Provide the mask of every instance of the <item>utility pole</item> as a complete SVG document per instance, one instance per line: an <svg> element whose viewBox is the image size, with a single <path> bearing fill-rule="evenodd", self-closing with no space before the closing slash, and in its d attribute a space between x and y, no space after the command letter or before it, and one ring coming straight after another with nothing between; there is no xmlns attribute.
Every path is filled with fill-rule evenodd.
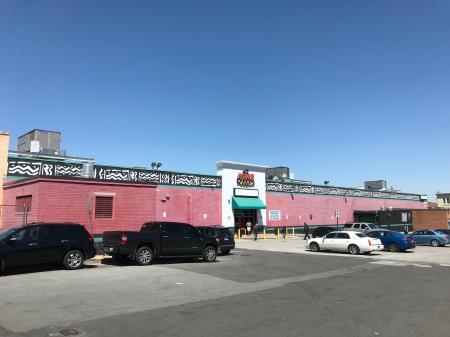
<svg viewBox="0 0 450 337"><path fill-rule="evenodd" d="M340 211L337 207L335 210L336 222L336 229L338 229L339 223Z"/></svg>

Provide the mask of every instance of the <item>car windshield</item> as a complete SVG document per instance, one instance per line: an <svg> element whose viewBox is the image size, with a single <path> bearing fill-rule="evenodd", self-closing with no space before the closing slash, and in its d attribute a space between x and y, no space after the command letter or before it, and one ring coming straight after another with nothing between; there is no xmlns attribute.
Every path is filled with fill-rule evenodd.
<svg viewBox="0 0 450 337"><path fill-rule="evenodd" d="M6 237L16 229L17 228L11 228L4 230L0 232L0 240L5 238Z"/></svg>
<svg viewBox="0 0 450 337"><path fill-rule="evenodd" d="M362 233L356 233L356 237L357 235L359 238L363 238L368 236Z"/></svg>

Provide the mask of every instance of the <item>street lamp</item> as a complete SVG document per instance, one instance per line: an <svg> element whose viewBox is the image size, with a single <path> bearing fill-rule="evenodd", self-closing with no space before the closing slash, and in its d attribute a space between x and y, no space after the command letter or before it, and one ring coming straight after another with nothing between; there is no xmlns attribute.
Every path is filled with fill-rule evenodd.
<svg viewBox="0 0 450 337"><path fill-rule="evenodd" d="M152 170L158 170L162 165L162 163L158 162L152 162L151 165Z"/></svg>

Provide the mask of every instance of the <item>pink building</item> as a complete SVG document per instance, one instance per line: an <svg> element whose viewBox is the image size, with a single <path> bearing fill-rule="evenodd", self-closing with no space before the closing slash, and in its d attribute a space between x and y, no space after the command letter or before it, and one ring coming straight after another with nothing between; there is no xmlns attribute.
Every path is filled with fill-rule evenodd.
<svg viewBox="0 0 450 337"><path fill-rule="evenodd" d="M242 227L248 221L261 226L274 227L286 226L301 227L306 222L309 226L340 224L354 221L354 211L375 211L392 208L413 209L427 209L426 203L420 195L385 191L379 191L307 184L290 181L266 181L266 166L222 161L217 163L217 175L206 175L95 165L89 179L81 176L82 164L10 157L8 164L8 176L17 180L10 180L4 187L4 204L11 206L3 208L2 219L5 227L17 226L23 224L25 207L27 222L39 221L46 222L76 222L82 224L96 235L108 230L137 230L145 222L154 220L188 222L195 226L218 225L229 227Z"/></svg>

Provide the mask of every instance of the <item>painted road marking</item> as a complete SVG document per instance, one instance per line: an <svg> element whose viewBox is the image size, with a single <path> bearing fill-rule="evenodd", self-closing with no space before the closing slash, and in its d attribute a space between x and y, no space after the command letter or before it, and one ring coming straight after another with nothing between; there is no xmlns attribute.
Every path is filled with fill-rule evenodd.
<svg viewBox="0 0 450 337"><path fill-rule="evenodd" d="M431 268L432 266L430 265L420 264L404 262L396 261L392 261L384 260L382 261L374 261L369 263L374 264L391 266L412 266L422 268Z"/></svg>

